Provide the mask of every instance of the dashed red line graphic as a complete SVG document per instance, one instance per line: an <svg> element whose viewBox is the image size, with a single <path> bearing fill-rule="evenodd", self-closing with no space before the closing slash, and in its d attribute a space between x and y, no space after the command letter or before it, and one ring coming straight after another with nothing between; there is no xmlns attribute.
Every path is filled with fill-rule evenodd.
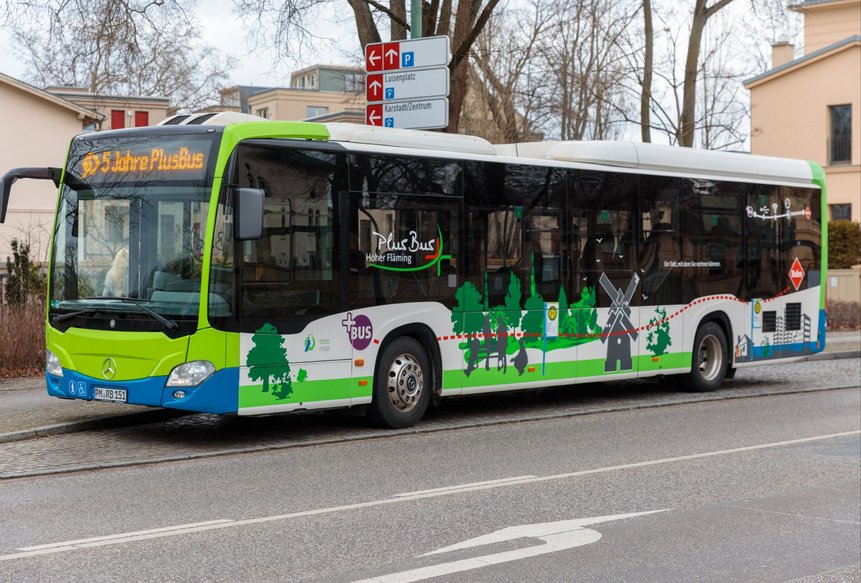
<svg viewBox="0 0 861 583"><path fill-rule="evenodd" d="M627 335L634 331L641 332L668 322L693 307L710 301L732 301L744 304L751 303L731 295L713 295L692 301L664 319L630 330L593 334L559 334L560 338L595 339ZM504 334L493 334L475 333L467 335L463 334L437 337L438 341L478 339L493 339L498 338ZM540 338L543 334L518 332L508 332L503 335L518 338ZM765 304L781 297L791 291L788 285L784 290L772 297L762 300ZM374 339L375 343L379 344L379 340Z"/></svg>

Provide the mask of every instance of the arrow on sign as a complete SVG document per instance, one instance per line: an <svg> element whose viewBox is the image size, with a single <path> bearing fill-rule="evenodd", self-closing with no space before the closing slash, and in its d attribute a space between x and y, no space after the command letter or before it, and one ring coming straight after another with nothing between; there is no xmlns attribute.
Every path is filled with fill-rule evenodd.
<svg viewBox="0 0 861 583"><path fill-rule="evenodd" d="M506 528L428 553L421 556L429 556L492 544L506 542L524 538L536 538L544 542L529 547L450 562L382 576L360 581L353 583L403 583L419 581L449 574L461 572L564 550L597 542L602 537L601 533L584 527L596 524L662 512L670 509L659 510L534 524Z"/></svg>
<svg viewBox="0 0 861 583"><path fill-rule="evenodd" d="M389 64L393 64L397 63L398 57L398 53L399 52L394 49L389 49L385 54L385 55L388 60Z"/></svg>
<svg viewBox="0 0 861 583"><path fill-rule="evenodd" d="M382 91L383 85L381 81L382 75L369 75L367 87L368 91L368 101L379 101L382 96Z"/></svg>
<svg viewBox="0 0 861 583"><path fill-rule="evenodd" d="M367 120L366 125L378 126L382 125L382 105L371 105L367 107Z"/></svg>

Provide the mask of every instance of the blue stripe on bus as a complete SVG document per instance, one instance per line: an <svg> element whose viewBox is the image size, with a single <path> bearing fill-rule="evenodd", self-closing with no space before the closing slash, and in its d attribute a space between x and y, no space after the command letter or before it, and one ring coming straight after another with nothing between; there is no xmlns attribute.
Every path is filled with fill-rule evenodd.
<svg viewBox="0 0 861 583"><path fill-rule="evenodd" d="M64 368L62 377L46 373L47 392L51 396L84 400L93 400L96 387L127 390L127 404L169 408L219 414L236 412L238 407L238 390L239 368L229 368L218 371L197 387L166 387L167 376L162 376L130 381L107 381L83 375L71 370ZM182 399L175 399L173 395L176 390L183 390L186 396Z"/></svg>

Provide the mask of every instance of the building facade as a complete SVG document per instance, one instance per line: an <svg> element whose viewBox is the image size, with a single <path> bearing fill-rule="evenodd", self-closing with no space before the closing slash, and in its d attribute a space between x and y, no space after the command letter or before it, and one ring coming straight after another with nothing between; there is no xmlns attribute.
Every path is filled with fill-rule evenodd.
<svg viewBox="0 0 861 583"><path fill-rule="evenodd" d="M71 138L85 131L94 129L102 122L103 116L95 111L6 75L0 73L0 125L11 139L0 140L0 174L16 167L29 166L62 167ZM5 272L7 257L11 256L10 243L13 238L30 244L33 258L43 262L47 257L57 193L56 187L47 180L22 180L16 183L12 191L5 223L0 224L0 272Z"/></svg>
<svg viewBox="0 0 861 583"><path fill-rule="evenodd" d="M825 168L829 207L829 220L848 219L861 222L861 0L807 0L791 8L804 15L804 53L796 57L794 47L784 41L773 46L773 68L745 82L745 87L751 91L751 149L754 154L773 155L816 161Z"/></svg>
<svg viewBox="0 0 861 583"><path fill-rule="evenodd" d="M102 122L94 130L105 130L147 126L157 124L168 116L170 105L168 99L148 96L121 96L90 93L86 88L64 87L48 87L46 91L64 99L96 112L102 116Z"/></svg>

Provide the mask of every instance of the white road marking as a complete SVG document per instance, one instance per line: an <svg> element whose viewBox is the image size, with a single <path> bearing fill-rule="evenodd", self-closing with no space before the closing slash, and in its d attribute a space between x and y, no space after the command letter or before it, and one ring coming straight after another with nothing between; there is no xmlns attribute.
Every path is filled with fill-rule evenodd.
<svg viewBox="0 0 861 583"><path fill-rule="evenodd" d="M514 482L519 482L537 477L533 475L522 476L479 482L469 483L465 484L411 492L406 493L396 494L395 497L410 497L423 494L442 492L449 493L453 491L469 491L478 486L483 486L491 484L496 485L509 485Z"/></svg>
<svg viewBox="0 0 861 583"><path fill-rule="evenodd" d="M590 525L667 511L665 510L652 511L524 525L506 528L425 554L420 556L434 555L525 538L536 538L545 542L530 547L448 562L353 582L356 583L409 583L465 571L532 557L594 543L601 539L601 533L584 527Z"/></svg>
<svg viewBox="0 0 861 583"><path fill-rule="evenodd" d="M205 522L165 527L151 530L122 533L78 541L66 541L16 549L20 552L0 556L0 562L71 550L150 539L231 527L237 527L309 516L327 514L399 503L428 498L438 497L488 489L572 478L583 476L712 457L806 443L849 436L861 435L861 430L856 430L783 441L645 461L546 476L503 479L454 487L450 489L442 488L384 499L243 520L222 519Z"/></svg>

